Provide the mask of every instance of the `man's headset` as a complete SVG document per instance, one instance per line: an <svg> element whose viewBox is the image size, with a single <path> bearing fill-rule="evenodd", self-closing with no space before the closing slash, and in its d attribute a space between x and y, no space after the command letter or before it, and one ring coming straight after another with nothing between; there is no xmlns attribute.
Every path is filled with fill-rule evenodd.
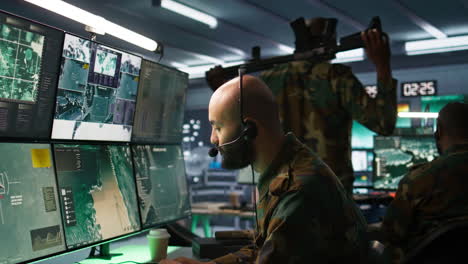
<svg viewBox="0 0 468 264"><path fill-rule="evenodd" d="M244 140L248 142L256 138L257 134L257 128L254 122L248 121L244 121L243 114L243 86L242 82L244 73L246 69L241 67L238 70L239 74L239 78L240 98L239 103L240 101L240 119L242 127L242 131L239 136L235 139L231 141L212 148L209 151L209 156L213 157L217 156L220 147L222 147L238 143L240 140Z"/></svg>

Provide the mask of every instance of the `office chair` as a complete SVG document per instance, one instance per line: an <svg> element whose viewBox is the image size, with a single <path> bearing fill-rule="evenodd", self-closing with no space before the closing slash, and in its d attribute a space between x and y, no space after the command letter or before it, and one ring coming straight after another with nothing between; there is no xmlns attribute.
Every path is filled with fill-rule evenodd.
<svg viewBox="0 0 468 264"><path fill-rule="evenodd" d="M455 221L447 224L434 231L424 238L418 246L408 252L403 260L402 264L414 264L418 263L433 264L438 264L445 263L443 264L458 263L468 263L468 220L461 221Z"/></svg>

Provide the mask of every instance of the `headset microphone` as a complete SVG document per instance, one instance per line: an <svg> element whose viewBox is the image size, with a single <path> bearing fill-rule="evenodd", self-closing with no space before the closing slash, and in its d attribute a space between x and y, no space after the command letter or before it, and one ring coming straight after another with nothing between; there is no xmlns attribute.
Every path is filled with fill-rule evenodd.
<svg viewBox="0 0 468 264"><path fill-rule="evenodd" d="M214 147L210 149L208 153L210 157L216 157L218 153L219 152L217 148Z"/></svg>

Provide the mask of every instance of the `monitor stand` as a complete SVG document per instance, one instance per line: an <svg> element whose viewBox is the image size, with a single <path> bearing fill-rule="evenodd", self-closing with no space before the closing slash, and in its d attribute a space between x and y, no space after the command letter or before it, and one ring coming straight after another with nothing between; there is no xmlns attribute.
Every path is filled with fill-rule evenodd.
<svg viewBox="0 0 468 264"><path fill-rule="evenodd" d="M110 260L113 258L111 257L121 256L124 254L120 253L110 253L110 243L107 243L99 245L99 249L97 249L97 246L92 247L89 255L87 259L99 259ZM95 252L98 251L97 253Z"/></svg>

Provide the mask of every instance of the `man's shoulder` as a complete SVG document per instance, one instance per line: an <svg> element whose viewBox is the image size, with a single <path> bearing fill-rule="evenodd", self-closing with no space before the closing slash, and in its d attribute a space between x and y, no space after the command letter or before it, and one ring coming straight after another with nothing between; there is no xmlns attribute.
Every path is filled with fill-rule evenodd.
<svg viewBox="0 0 468 264"><path fill-rule="evenodd" d="M443 156L435 159L430 162L422 163L414 165L409 168L409 172L403 177L399 184L399 188L400 192L410 194L413 196L417 196L419 194L424 195L428 192L437 187L435 183L440 176L445 173L450 169L450 165L452 161L451 157L447 156Z"/></svg>
<svg viewBox="0 0 468 264"><path fill-rule="evenodd" d="M291 132L287 134L287 140L285 144L288 144L288 157L277 171L277 174L270 184L270 192L278 194L280 193L302 189L307 186L309 190L311 185L315 188L318 186L325 186L325 181L330 181L336 184L335 180L339 181L332 170L328 166L316 153L303 143Z"/></svg>
<svg viewBox="0 0 468 264"><path fill-rule="evenodd" d="M416 164L409 168L409 173L408 171L407 175L401 180L407 183L414 182L425 181L430 177L434 177L440 174L449 169L451 165L455 165L455 163L460 163L459 157L455 155L446 155L444 156L440 156L429 162L422 163ZM468 164L468 155L466 155L464 161ZM468 171L468 165L467 169Z"/></svg>
<svg viewBox="0 0 468 264"><path fill-rule="evenodd" d="M337 184L338 179L326 163L319 158L317 154L304 145L296 154L292 162L288 166L284 166L278 176L276 182L272 182L274 190L281 186L281 191L293 191L300 190L306 193L320 186L324 187L330 184ZM286 179L289 182L286 184Z"/></svg>

